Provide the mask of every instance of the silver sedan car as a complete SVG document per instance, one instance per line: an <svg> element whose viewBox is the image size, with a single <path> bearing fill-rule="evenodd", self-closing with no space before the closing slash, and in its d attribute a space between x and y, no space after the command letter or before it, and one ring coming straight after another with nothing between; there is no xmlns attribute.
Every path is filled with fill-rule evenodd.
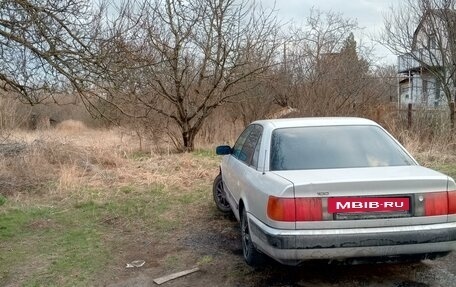
<svg viewBox="0 0 456 287"><path fill-rule="evenodd" d="M219 174L214 182L213 195L218 208L225 212L232 212L240 222L244 258L249 265L260 265L266 254L281 263L295 265L305 260L318 259L340 260L374 258L392 259L413 256L420 259L445 255L456 248L456 185L453 179L439 172L420 166L398 141L379 125L370 120L357 118L300 118L256 121L247 127L233 146L217 146L217 154L224 155Z"/></svg>

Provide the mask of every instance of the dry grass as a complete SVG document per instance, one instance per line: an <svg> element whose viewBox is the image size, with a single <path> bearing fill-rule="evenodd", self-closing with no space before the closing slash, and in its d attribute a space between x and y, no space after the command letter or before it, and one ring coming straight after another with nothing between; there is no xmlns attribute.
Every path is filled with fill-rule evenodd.
<svg viewBox="0 0 456 287"><path fill-rule="evenodd" d="M10 142L0 150L0 185L3 194L19 193L31 190L37 190L63 197L76 193L82 194L81 189L110 189L114 190L133 184L143 186L158 185L168 189L188 190L195 180L209 180L217 171L214 159L206 156L196 157L191 154L172 154L165 148L149 148L149 152L139 151L138 137L121 129L99 130L87 128L84 124L78 121L69 120L63 122L55 129L40 131L16 131L12 134ZM429 136L415 130L410 131L402 128L394 117L383 117L383 125L399 139L414 156L423 164L433 163L442 164L456 161L454 154L456 143L453 137ZM166 152L157 154L158 149Z"/></svg>
<svg viewBox="0 0 456 287"><path fill-rule="evenodd" d="M87 130L87 128L85 124L83 122L74 120L66 120L62 122L58 124L57 123L56 129L61 132L69 132L67 133L81 132Z"/></svg>
<svg viewBox="0 0 456 287"><path fill-rule="evenodd" d="M366 116L372 119L380 124L402 143L410 153L416 157L422 164L426 165L430 163L441 164L455 161L456 137L450 126L449 116L446 110L426 110L414 109L412 116L412 126L408 128L407 114L407 110L397 110L395 106L388 106L380 105L372 109Z"/></svg>
<svg viewBox="0 0 456 287"><path fill-rule="evenodd" d="M12 139L5 145L25 147L16 155L4 155L0 159L0 178L3 185L11 187L7 189L8 193L25 191L32 188L43 187L52 182L57 183L57 189L51 183L51 192L58 192L74 190L83 184L89 174L97 171L97 166L106 167L116 167L121 166L125 159L119 149L114 149L118 143L113 131L99 131L84 129L67 128L44 131L37 131L31 132L19 131L14 133Z"/></svg>
<svg viewBox="0 0 456 287"><path fill-rule="evenodd" d="M456 155L454 151L456 147L456 138L451 131L446 132L440 131L438 135L432 135L425 131L409 130L404 129L395 132L395 136L414 157L423 165L438 165L456 162Z"/></svg>
<svg viewBox="0 0 456 287"><path fill-rule="evenodd" d="M0 184L5 195L24 194L31 190L38 191L42 194L48 194L62 199L76 196L82 199L93 196L86 190L118 190L128 185L143 186L161 186L169 190L177 190L184 191L194 186L194 182L200 180L207 183L217 170L217 165L213 158L201 156L196 158L191 154L159 154L151 152L147 153L135 150L137 138L133 136L129 136L117 129L105 130L98 130L90 129L73 121L68 121L59 128L43 131L16 131L13 135L10 145L20 145L24 147L17 155L0 157ZM99 197L115 196L115 192L108 194L99 194Z"/></svg>

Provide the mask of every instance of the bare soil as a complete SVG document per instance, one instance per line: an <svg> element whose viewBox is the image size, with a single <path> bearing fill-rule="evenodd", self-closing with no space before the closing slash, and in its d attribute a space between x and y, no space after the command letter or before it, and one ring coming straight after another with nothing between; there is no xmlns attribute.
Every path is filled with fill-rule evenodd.
<svg viewBox="0 0 456 287"><path fill-rule="evenodd" d="M377 286L406 287L456 286L456 254L453 253L445 257L434 260L426 260L414 263L376 264L348 265L336 265L325 262L309 262L297 267L284 266L272 260L268 261L262 268L256 269L249 267L242 258L242 253L239 227L234 217L214 214L195 218L195 224L176 234L176 238L171 242L157 246L150 245L140 253L132 246L126 251L132 259L140 257L147 261L143 268L135 269L119 268L120 276L111 281L107 281L100 284L113 287L127 286L155 286L153 279L165 275L194 267L195 263L202 258L210 258L209 262L200 263L201 271L163 284L163 286L272 286L280 287L303 286L328 286ZM171 255L177 256L180 268L166 267L161 263L160 259Z"/></svg>

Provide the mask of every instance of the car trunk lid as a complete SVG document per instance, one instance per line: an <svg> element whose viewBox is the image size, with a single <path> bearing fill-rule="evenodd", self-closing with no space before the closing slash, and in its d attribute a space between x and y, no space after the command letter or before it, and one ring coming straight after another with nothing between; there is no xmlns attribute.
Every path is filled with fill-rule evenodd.
<svg viewBox="0 0 456 287"><path fill-rule="evenodd" d="M425 194L430 193L447 192L448 177L440 173L420 166L401 166L399 167L378 167L362 168L278 171L274 171L274 173L292 182L294 186L295 198L321 198L323 218L326 222L324 228L354 227L395 226L422 223L422 224L443 222L447 221L447 215L425 217ZM317 226L316 222L296 222L296 228L321 228L321 222Z"/></svg>

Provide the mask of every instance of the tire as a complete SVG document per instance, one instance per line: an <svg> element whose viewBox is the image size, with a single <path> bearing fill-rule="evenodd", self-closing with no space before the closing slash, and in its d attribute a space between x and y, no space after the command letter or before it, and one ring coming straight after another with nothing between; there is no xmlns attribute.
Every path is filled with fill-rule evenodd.
<svg viewBox="0 0 456 287"><path fill-rule="evenodd" d="M253 267L259 267L263 265L265 261L265 255L259 252L255 247L251 239L250 233L250 229L249 227L247 214L245 208L242 208L241 218L240 219L241 231L241 235L243 255L245 260L247 264Z"/></svg>
<svg viewBox="0 0 456 287"><path fill-rule="evenodd" d="M216 205L218 209L222 212L227 214L231 212L231 207L226 197L226 194L223 185L222 176L220 173L215 179L213 183L213 198Z"/></svg>

